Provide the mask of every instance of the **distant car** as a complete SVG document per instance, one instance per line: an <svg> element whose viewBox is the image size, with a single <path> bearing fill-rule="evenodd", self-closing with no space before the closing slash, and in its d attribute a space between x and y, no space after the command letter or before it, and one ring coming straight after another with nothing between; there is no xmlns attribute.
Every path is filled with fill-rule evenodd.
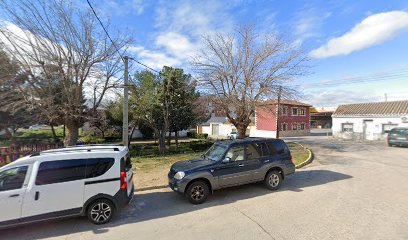
<svg viewBox="0 0 408 240"><path fill-rule="evenodd" d="M41 130L48 127L46 126L48 125L44 125L36 124L31 126L30 125L29 130Z"/></svg>
<svg viewBox="0 0 408 240"><path fill-rule="evenodd" d="M407 146L408 148L408 128L407 128L397 127L399 128L394 128L389 131L388 132L387 140L388 146Z"/></svg>
<svg viewBox="0 0 408 240"><path fill-rule="evenodd" d="M228 139L232 139L230 140L235 139L237 138L237 132L232 132L227 134Z"/></svg>
<svg viewBox="0 0 408 240"><path fill-rule="evenodd" d="M200 157L190 160L177 162L172 165L168 174L169 186L173 191L183 194L192 204L201 204L206 200L212 191L228 187L255 182L263 182L268 189L273 190L277 190L286 176L295 172L295 166L292 161L292 157L288 147L284 141L279 139L253 138L246 139L221 141L214 143L207 152Z"/></svg>

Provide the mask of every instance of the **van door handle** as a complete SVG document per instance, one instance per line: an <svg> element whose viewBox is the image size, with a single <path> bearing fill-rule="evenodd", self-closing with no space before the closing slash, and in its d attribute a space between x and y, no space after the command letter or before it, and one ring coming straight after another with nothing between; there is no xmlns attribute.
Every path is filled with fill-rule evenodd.
<svg viewBox="0 0 408 240"><path fill-rule="evenodd" d="M244 166L244 164L240 164L237 166L242 167Z"/></svg>
<svg viewBox="0 0 408 240"><path fill-rule="evenodd" d="M10 198L17 197L20 195L18 194L14 194L9 196Z"/></svg>
<svg viewBox="0 0 408 240"><path fill-rule="evenodd" d="M35 200L37 201L39 199L39 195L40 195L38 191L35 193Z"/></svg>

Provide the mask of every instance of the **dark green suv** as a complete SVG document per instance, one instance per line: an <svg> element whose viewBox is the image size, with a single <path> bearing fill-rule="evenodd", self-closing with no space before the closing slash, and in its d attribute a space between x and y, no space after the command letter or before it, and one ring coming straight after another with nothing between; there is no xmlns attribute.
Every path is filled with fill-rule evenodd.
<svg viewBox="0 0 408 240"><path fill-rule="evenodd" d="M399 128L394 128L391 130L386 132L388 133L387 140L388 146L408 146L408 128L398 127Z"/></svg>
<svg viewBox="0 0 408 240"><path fill-rule="evenodd" d="M277 139L253 138L249 138L241 140L230 140L217 142L204 154L201 157L185 161L176 162L171 168L168 175L170 188L176 192L184 194L189 201L194 204L199 204L204 202L212 191L227 187L263 181L266 187L271 190L275 190L279 188L285 176L294 173L295 169L289 149L283 140Z"/></svg>

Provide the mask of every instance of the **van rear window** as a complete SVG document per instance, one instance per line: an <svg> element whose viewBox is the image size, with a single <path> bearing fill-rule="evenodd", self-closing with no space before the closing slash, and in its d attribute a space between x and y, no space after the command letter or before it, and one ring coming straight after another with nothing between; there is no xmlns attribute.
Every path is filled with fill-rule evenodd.
<svg viewBox="0 0 408 240"><path fill-rule="evenodd" d="M127 153L126 156L121 159L121 171L126 171L126 172L130 170L131 168L132 170L132 167L131 158L129 153Z"/></svg>

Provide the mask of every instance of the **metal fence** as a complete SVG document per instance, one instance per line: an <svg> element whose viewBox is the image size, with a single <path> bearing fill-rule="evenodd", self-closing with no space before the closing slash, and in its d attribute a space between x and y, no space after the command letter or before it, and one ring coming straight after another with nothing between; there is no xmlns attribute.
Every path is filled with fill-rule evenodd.
<svg viewBox="0 0 408 240"><path fill-rule="evenodd" d="M18 159L24 156L32 154L36 152L39 152L51 149L54 149L63 147L63 143L59 143L57 144L42 144L30 145L26 145L7 147L0 147L0 166L2 166Z"/></svg>

